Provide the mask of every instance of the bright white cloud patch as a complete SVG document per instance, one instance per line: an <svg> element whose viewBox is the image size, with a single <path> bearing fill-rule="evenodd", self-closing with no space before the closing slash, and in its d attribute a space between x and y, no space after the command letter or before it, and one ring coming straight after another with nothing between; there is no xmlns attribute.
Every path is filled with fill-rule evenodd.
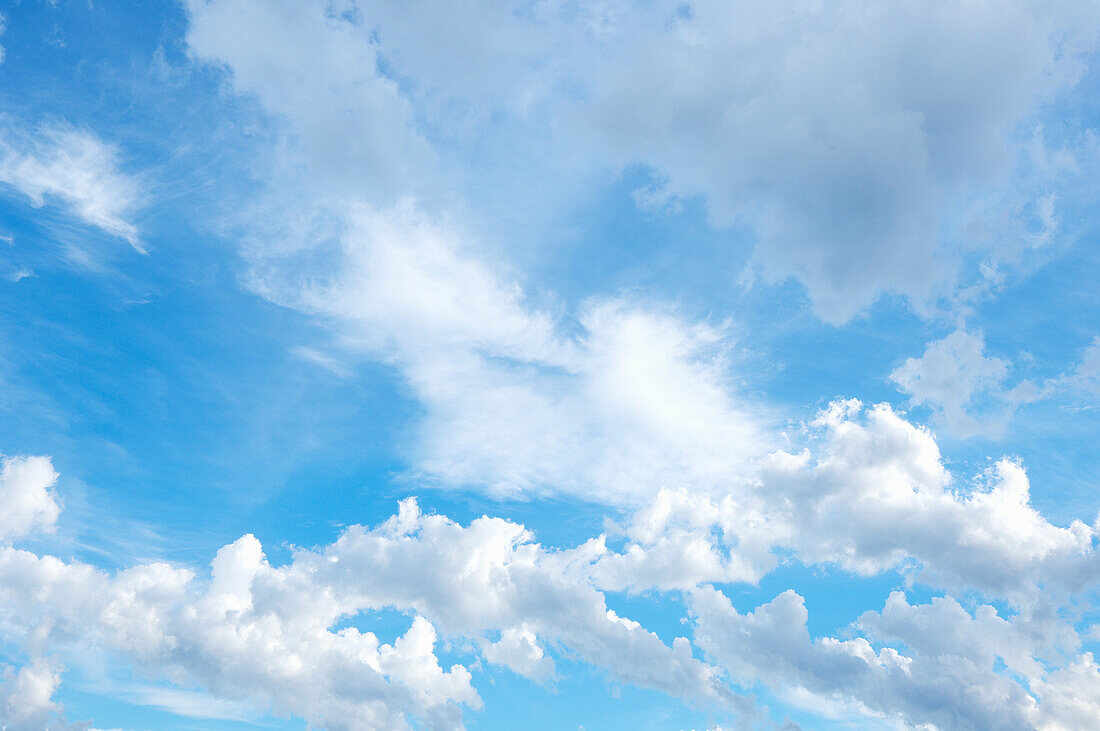
<svg viewBox="0 0 1100 731"><path fill-rule="evenodd" d="M535 543L521 525L484 517L464 528L441 516L425 516L410 499L397 515L373 530L353 526L331 545L316 551L299 551L288 566L270 566L258 541L250 534L219 550L212 563L209 581L198 581L192 571L163 564L142 564L111 575L79 562L67 562L9 547L0 550L0 589L5 627L11 638L24 637L24 650L34 658L73 647L118 653L152 673L176 682L200 685L217 698L247 701L258 709L293 714L328 729L405 728L409 718L438 729L460 727L462 706L476 709L482 704L465 666L441 667L435 653L438 627L450 637L468 637L484 649L486 660L540 678L553 668L543 649L547 642L566 648L625 682L656 688L685 699L722 705L732 701L708 667L694 658L687 639L677 639L670 647L635 622L617 616L585 578L582 555L552 553ZM335 630L338 621L378 608L394 608L412 614L411 627L390 646L353 627ZM12 682L35 687L41 697L36 714L57 710L50 702L58 671L43 676L37 664L11 674ZM18 720L10 710L4 720Z"/></svg>
<svg viewBox="0 0 1100 731"><path fill-rule="evenodd" d="M765 414L755 414L729 385L725 354L732 341L723 328L686 320L667 306L628 298L590 300L572 317L531 303L516 279L473 254L476 245L407 204L382 211L358 207L348 214L333 275L302 281L302 252L265 256L257 263L255 287L272 299L329 318L341 327L343 345L381 355L398 367L428 411L414 455L418 469L447 485L481 486L497 494L563 492L602 502L628 503L647 498L666 485L712 490L745 481L750 458L761 450Z"/></svg>
<svg viewBox="0 0 1100 731"><path fill-rule="evenodd" d="M974 589L1023 602L1032 599L1039 585L1075 593L1094 583L1100 554L1095 551L1095 529L1078 520L1066 528L1051 525L1029 503L1029 482L1021 466L1002 459L978 483L964 487L945 469L936 443L929 433L910 424L887 406L876 406L861 420L861 404L851 401L832 404L813 424L823 440L817 453L775 453L764 469L764 487L773 519L781 516L803 561L835 563L855 573L872 574L917 561L924 572L923 581L957 590Z"/></svg>
<svg viewBox="0 0 1100 731"><path fill-rule="evenodd" d="M85 223L126 240L137 250L145 252L132 217L141 197L137 181L120 170L118 150L86 131L62 125L46 125L32 134L21 132L9 126L0 127L0 182L28 197L34 206L40 207L50 203L61 203Z"/></svg>
<svg viewBox="0 0 1100 731"><path fill-rule="evenodd" d="M51 489L58 479L49 459L41 457L7 457L0 462L0 542L8 542L39 530L52 530L62 507Z"/></svg>
<svg viewBox="0 0 1100 731"><path fill-rule="evenodd" d="M866 639L811 638L806 626L807 612L803 598L790 589L749 613L737 613L726 597L711 588L694 593L691 602L698 644L742 685L766 684L794 704L836 719L861 715L895 727L955 729L1070 729L1064 722L1095 702L1095 688L1067 704L1066 687L1048 688L1044 683L1064 673L1072 677L1080 667L1085 684L1100 680L1090 654L1070 655L1062 669L1044 673L1030 653L1047 653L1051 648L1044 639L1029 636L1028 628L998 618L992 607L982 605L974 617L949 598L921 606L909 606L901 594L892 595L882 613L867 613L860 621L876 632L906 642L904 652L888 646L876 650ZM999 659L1017 671L1016 660L1021 653L1026 655L1024 675L1032 689L996 670Z"/></svg>
<svg viewBox="0 0 1100 731"><path fill-rule="evenodd" d="M55 661L70 648L116 653L159 678L202 688L217 699L295 715L323 728L403 728L412 720L437 729L460 726L463 712L481 707L475 676L464 664L442 665L435 651L440 637L468 640L469 652L537 681L555 674L552 650L562 648L616 679L735 714L752 708L741 694L762 682L789 702L829 715L857 715L969 728L1061 728L1100 700L1100 676L1073 628L1056 611L1058 603L1095 585L1095 530L1077 521L1067 529L1051 525L1028 505L1026 476L1012 463L997 464L988 488L957 492L930 436L881 406L862 419L858 402L831 405L812 426L822 432L816 455L775 453L754 490L717 501L684 491L662 493L628 522L623 548L611 550L604 535L571 549L551 550L537 543L522 525L484 516L463 527L443 516L423 514L410 498L393 517L374 528L351 526L331 545L297 552L283 567L269 564L259 542L249 534L216 552L208 581L190 570L163 564L141 564L115 574L10 547L0 549L0 601L6 634L19 638L31 664L7 671L5 688L31 688L37 694L32 719L58 716L53 694L60 671ZM1014 614L1003 618L990 606L968 611L950 596L917 606L895 592L880 613L867 612L852 626L870 638L810 640L804 600L791 590L745 615L711 584L755 580L775 567L774 549L792 551L806 563L829 563L863 575L914 566L928 584L1007 600ZM667 644L645 628L609 609L604 591L685 591L696 644L708 657L700 662L686 637ZM37 500L55 477L47 459L30 458L6 462L5 489ZM409 629L390 645L367 630L339 624L377 609L395 609L411 616ZM1027 684L997 670L1001 662ZM868 639L903 645L874 648Z"/></svg>
<svg viewBox="0 0 1100 731"><path fill-rule="evenodd" d="M61 682L61 666L44 659L40 659L16 669L11 667L3 667L0 677L0 719L4 724L4 728L11 731L62 731L69 728L60 715L61 707L51 699Z"/></svg>

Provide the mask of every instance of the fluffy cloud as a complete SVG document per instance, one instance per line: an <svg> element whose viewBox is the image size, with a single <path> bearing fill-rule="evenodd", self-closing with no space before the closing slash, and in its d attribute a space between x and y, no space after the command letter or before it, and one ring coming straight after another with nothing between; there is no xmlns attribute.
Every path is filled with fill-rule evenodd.
<svg viewBox="0 0 1100 731"><path fill-rule="evenodd" d="M629 523L619 530L628 541L622 550L615 552L602 550L591 572L598 586L610 590L642 591L653 588L665 590L686 590L704 583L755 583L779 564L773 549L786 531L771 520L762 500L746 492L737 497L730 494L717 498L680 488L661 490L655 498L632 514Z"/></svg>
<svg viewBox="0 0 1100 731"><path fill-rule="evenodd" d="M60 706L51 700L60 684L62 667L45 659L38 659L17 669L5 666L0 677L0 720L8 731L64 731L68 729L85 729L86 725L70 726L62 719Z"/></svg>
<svg viewBox="0 0 1100 731"><path fill-rule="evenodd" d="M664 486L687 486L710 490L745 482L750 460L766 443L761 425L767 413L750 407L729 384L725 359L732 340L723 327L687 320L667 306L628 298L589 300L574 315L532 303L514 276L476 255L476 240L437 222L409 203L382 210L356 206L346 213L335 264L328 260L322 274L303 278L314 252L269 253L257 259L254 286L268 298L323 316L339 328L341 345L384 358L398 367L427 412L412 458L424 478L450 485L471 485L498 494L563 492L606 503L634 503L648 499Z"/></svg>
<svg viewBox="0 0 1100 731"><path fill-rule="evenodd" d="M956 435L966 437L982 434L986 436L998 436L1017 407L1042 397L1043 389L1025 380L1010 390L1004 386L1010 363L1003 359L986 355L983 333L959 329L940 340L928 343L924 354L918 358L910 358L892 372L890 378L902 392L909 394L911 405L926 406L932 409L938 423Z"/></svg>
<svg viewBox="0 0 1100 731"><path fill-rule="evenodd" d="M83 564L69 563L8 548L0 556L0 580L5 603L4 621L10 632L25 631L30 653L76 644L121 653L151 672L178 682L202 684L216 697L247 700L259 708L294 714L326 728L405 728L404 713L413 714L432 727L449 728L458 725L460 714L452 703L480 704L464 667L440 668L433 652L435 632L421 617L414 620L407 633L391 645L381 644L373 634L350 629L329 632L324 613L309 613L310 594L271 598L273 604L254 603L248 581L262 580L264 566L255 539L248 536L220 551L214 563L211 583L203 590L193 585L191 572L157 564L137 566L111 577ZM279 600L291 599L290 606L280 606Z"/></svg>
<svg viewBox="0 0 1100 731"><path fill-rule="evenodd" d="M62 125L48 125L31 134L6 126L0 128L0 182L29 197L33 205L40 206L53 201L63 203L75 215L86 223L127 241L138 251L145 252L131 216L141 200L136 180L121 171L118 150L89 132Z"/></svg>
<svg viewBox="0 0 1100 731"><path fill-rule="evenodd" d="M962 208L980 187L1010 181L1013 158L1025 149L1016 129L1034 110L1077 81L1100 20L1094 5L1085 2L1037 3L1019 0L995 8L978 1L939 7L916 2L882 4L851 0L829 7L807 2L611 2L578 9L574 3L458 4L443 12L432 4L375 2L358 7L315 3L242 4L232 0L194 1L189 39L194 55L228 65L237 89L257 96L268 110L288 121L292 145L281 148L279 164L310 168L310 187L330 194L365 195L377 205L471 175L456 168L491 168L496 176L478 186L514 190L564 173L642 163L662 182L640 198L665 201L702 195L717 223L748 222L757 233L756 259L772 278L795 277L803 283L819 316L842 323L887 291L925 300L949 287L969 246L1013 246L1002 242L966 242L958 220L1003 214L987 205L977 213ZM1050 196L1040 201L1039 217L1051 220ZM523 201L534 206L551 184ZM477 150L476 162L463 158L464 150Z"/></svg>
<svg viewBox="0 0 1100 731"><path fill-rule="evenodd" d="M817 312L828 321L843 322L886 290L922 298L952 273L938 239L948 215L950 197L1007 174L1013 128L1032 107L1076 77L1080 43L1091 43L1098 18L1089 4L1016 2L996 7L974 2L938 7L912 2L885 5L855 1L826 6L811 3L693 2L687 12L629 41L624 52L598 71L591 111L604 133L603 144L620 151L621 159L648 162L668 177L667 192L679 195L705 194L716 219L750 221L760 237L755 256L772 276L795 276L805 284Z"/></svg>
<svg viewBox="0 0 1100 731"><path fill-rule="evenodd" d="M760 682L790 701L826 715L862 715L949 727L1064 728L1087 714L1100 683L1091 656L1077 653L1081 641L1057 608L1090 586L1096 574L1093 529L1078 522L1065 529L1049 524L1028 505L1026 476L1018 466L1003 461L990 473L988 489L955 491L931 437L882 405L864 415L858 402L832 404L816 421L817 454L773 453L755 487L717 498L685 490L663 490L619 529L627 544L613 551L604 535L567 550L539 545L521 524L485 516L463 526L441 515L423 515L413 498L403 501L397 514L374 528L351 526L331 545L297 551L285 566L270 565L258 540L249 534L217 551L207 580L188 569L161 563L144 564L111 574L86 564L8 547L0 549L0 630L31 659L19 670L6 670L4 692L36 692L33 719L61 717L51 699L61 671L57 659L74 647L127 658L149 675L204 690L216 698L299 717L325 728L457 727L463 710L481 706L473 674L462 664L443 667L434 650L441 636L519 674L541 681L555 677L554 651L561 650L606 671L611 678L737 714L752 704L726 686L724 675L747 690ZM874 649L866 638L810 640L803 599L791 591L745 615L709 584L756 581L777 565L773 550L791 550L805 562L829 563L864 574L917 565L927 582L1008 599L1016 615L1003 617L986 605L971 613L949 596L916 606L896 592L881 612L864 613L855 627L904 647ZM681 636L668 645L643 626L610 610L604 591L649 591L684 591L693 618L694 642L718 667L696 658L692 641ZM4 490L41 498L56 477L46 459L9 459ZM397 610L411 616L409 629L390 645L357 624L367 610ZM999 663L1029 682L1026 687L998 670ZM6 720L15 724L21 717L8 708Z"/></svg>
<svg viewBox="0 0 1100 731"><path fill-rule="evenodd" d="M52 530L62 508L52 489L58 478L49 459L41 457L7 457L0 460L0 542L8 542L32 532L42 530Z"/></svg>
<svg viewBox="0 0 1100 731"><path fill-rule="evenodd" d="M929 605L910 606L900 592L891 595L882 613L867 612L859 622L881 635L905 642L905 654L888 646L876 651L866 639L811 638L806 626L807 612L803 598L790 590L745 615L737 612L726 597L711 588L694 592L691 600L696 642L742 685L766 684L790 701L823 714L839 717L866 716L905 728L1000 729L1071 729L1097 702L1100 676L1090 654L1060 656L1046 638L1029 636L1028 627L1000 618L991 606L981 606L973 616L952 599L936 599ZM996 670L998 659L1027 679L1027 686ZM1042 655L1054 670L1038 663L1033 655Z"/></svg>
<svg viewBox="0 0 1100 731"><path fill-rule="evenodd" d="M807 447L798 452L776 451L762 461L757 482L716 497L686 490L662 490L653 501L632 513L626 526L617 530L627 540L621 551L608 551L602 542L591 572L597 584L609 590L684 590L707 582L755 582L779 565L776 551L792 552L802 563L835 566L863 577L898 570L927 584L955 591L978 591L1023 607L1034 606L1047 594L1070 597L1095 586L1100 554L1096 549L1097 528L1076 519L1067 528L1052 524L1030 505L1030 484L1021 465L1001 459L971 483L963 482L946 469L934 438L884 404L868 409L855 400L831 404L806 428Z"/></svg>
<svg viewBox="0 0 1100 731"><path fill-rule="evenodd" d="M980 482L963 490L944 467L934 438L884 405L873 407L861 420L862 406L855 401L833 403L812 424L822 439L818 454L777 452L770 458L763 477L765 494L773 497L768 514L790 527L790 541L804 561L831 562L865 575L917 562L925 571L921 579L954 588L971 588L1024 601L1038 585L1076 593L1092 582L1100 556L1095 550L1095 530L1079 520L1064 528L1049 523L1029 504L1029 482L1021 466L1005 459L995 464Z"/></svg>
<svg viewBox="0 0 1100 731"><path fill-rule="evenodd" d="M471 639L489 661L541 680L554 671L545 646L563 647L623 682L654 688L691 701L726 706L735 702L707 666L693 657L689 641L680 637L670 646L632 620L616 615L585 576L591 550L555 552L534 543L524 527L499 519L481 518L464 527L442 516L422 515L413 500L406 500L397 515L376 528L351 527L335 543L314 551L297 551L292 562L279 568L268 564L258 541L249 534L218 551L207 582L188 569L145 563L111 575L88 565L8 547L0 549L0 625L5 636L20 643L33 662L8 677L6 687L36 690L35 720L58 710L50 701L60 670L43 659L73 646L119 654L156 676L187 685L200 685L217 698L246 701L257 708L295 715L323 728L406 728L411 718L431 728L460 727L463 707L478 708L481 702L464 665L441 666L434 651L438 633ZM381 643L372 632L336 625L369 609L395 609L412 614L410 629L391 645ZM15 724L21 717L9 708L4 719Z"/></svg>

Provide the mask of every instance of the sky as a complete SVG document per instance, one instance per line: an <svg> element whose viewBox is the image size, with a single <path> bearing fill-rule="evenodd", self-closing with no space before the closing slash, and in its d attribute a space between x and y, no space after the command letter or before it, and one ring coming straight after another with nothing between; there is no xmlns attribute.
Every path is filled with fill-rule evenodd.
<svg viewBox="0 0 1100 731"><path fill-rule="evenodd" d="M0 729L804 729L1089 729L1100 719L1100 247L1100 4L1075 0L984 2L560 0L186 0L179 2L0 1Z"/></svg>

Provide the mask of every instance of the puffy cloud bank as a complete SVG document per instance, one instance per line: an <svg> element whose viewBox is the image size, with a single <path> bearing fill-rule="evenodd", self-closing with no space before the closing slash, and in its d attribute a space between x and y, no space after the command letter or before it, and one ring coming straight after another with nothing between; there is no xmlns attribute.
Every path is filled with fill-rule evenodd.
<svg viewBox="0 0 1100 731"><path fill-rule="evenodd" d="M750 723L760 720L751 693L762 686L786 701L824 715L865 716L903 725L949 728L1072 728L1100 705L1100 672L1065 610L1095 589L1097 528L1077 521L1068 527L1051 525L1029 505L1027 476L1019 465L1000 461L975 485L959 485L943 465L933 437L883 405L868 410L851 400L830 405L808 428L805 451L771 453L756 482L717 498L684 490L663 490L615 530L567 549L541 545L521 524L486 516L463 525L404 500L395 516L374 527L350 526L331 545L296 550L289 563L273 566L251 534L217 551L208 572L156 562L113 572L9 546L0 549L0 619L8 639L19 638L27 663L4 671L4 693L27 699L4 710L10 728L40 727L41 718L63 723L54 696L66 655L78 649L119 655L152 676L330 728L456 727L482 704L477 691L478 659L540 682L553 681L559 652L588 662L619 682L654 689ZM948 593L915 605L901 591L892 593L882 609L853 617L848 638L809 636L805 602L793 589L758 607L738 611L721 587L757 580L791 559L866 576L894 570ZM6 458L2 522L10 542L35 527L48 528L57 518L58 503L49 489L57 477L45 458ZM667 643L635 621L608 609L608 594L656 592L682 599L691 635ZM382 643L367 625L371 610L396 610L409 616L408 629L391 644ZM446 666L437 653L443 637L471 659Z"/></svg>

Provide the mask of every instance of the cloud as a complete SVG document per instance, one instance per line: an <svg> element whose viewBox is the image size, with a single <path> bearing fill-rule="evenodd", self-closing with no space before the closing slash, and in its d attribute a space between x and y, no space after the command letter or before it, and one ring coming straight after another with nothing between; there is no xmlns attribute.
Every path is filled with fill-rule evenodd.
<svg viewBox="0 0 1100 731"><path fill-rule="evenodd" d="M317 2L278 2L259 4L234 0L193 0L187 4L191 15L187 38L193 56L228 67L232 86L242 94L257 96L269 112L288 123L294 154L277 156L270 161L274 169L290 176L308 178L312 190L326 194L364 193L381 204L414 194L420 173L432 158L432 149L413 127L415 111L399 91L398 84L380 72L383 62L377 43L371 41L371 25L357 20L355 6Z"/></svg>
<svg viewBox="0 0 1100 731"><path fill-rule="evenodd" d="M58 663L40 658L17 669L5 665L0 674L0 719L7 731L78 731L87 728L87 724L68 725L62 718L60 705L51 700L60 684L62 668Z"/></svg>
<svg viewBox="0 0 1100 731"><path fill-rule="evenodd" d="M776 451L764 459L755 482L713 496L682 489L667 489L629 515L626 524L591 544L596 554L590 574L597 586L612 591L687 590L706 583L757 582L779 566L779 555L792 555L805 565L838 568L862 577L897 571L923 584L959 592L970 591L1007 601L1018 607L1034 606L1046 596L1068 597L1095 588L1098 562L1097 527L1076 519L1065 527L1049 523L1030 503L1030 485L1023 467L1008 459L1000 460L974 479L963 480L947 471L935 439L884 404L866 409L856 400L831 404L805 429L805 446L800 452ZM626 541L620 550L609 551L605 542L620 535Z"/></svg>
<svg viewBox="0 0 1100 731"><path fill-rule="evenodd" d="M952 214L952 200L1007 176L1015 149L1014 128L1028 113L1078 77L1081 51L1094 40L1096 9L1086 3L1039 4L1016 2L994 8L978 1L939 7L916 2L881 4L856 1L827 6L804 3L726 3L701 1L677 17L669 5L639 36L627 37L608 63L596 67L587 115L604 149L616 151L619 161L650 164L666 178L665 192L682 197L703 195L718 222L748 221L757 233L756 257L771 277L795 276L805 285L816 313L829 322L843 323L887 291L921 300L951 281L956 269L952 248L940 235Z"/></svg>
<svg viewBox="0 0 1100 731"><path fill-rule="evenodd" d="M665 590L686 590L705 583L757 583L779 564L773 549L784 540L785 530L767 515L765 502L750 491L714 497L680 488L661 490L651 502L641 507L630 516L628 524L618 530L628 541L621 551L607 551L603 543L592 573L595 583L605 590L642 592L654 588Z"/></svg>
<svg viewBox="0 0 1100 731"><path fill-rule="evenodd" d="M1092 583L1100 555L1095 550L1095 529L1078 520L1063 528L1050 523L1031 506L1029 481L1022 467L1004 458L967 490L958 484L945 468L936 442L928 432L912 425L884 404L871 408L861 420L862 404L851 401L835 403L820 414L812 425L822 440L817 454L776 452L763 471L763 494L775 497L768 504L768 515L791 530L789 540L804 561L833 563L864 576L890 569L904 569L911 560L922 568L921 581L958 590L971 589L1025 603L1039 595L1038 586L1065 594L1077 593Z"/></svg>
<svg viewBox="0 0 1100 731"><path fill-rule="evenodd" d="M426 410L419 441L411 453L414 470L425 480L516 495L563 493L607 503L635 503L649 498L666 485L710 490L744 481L752 460L766 442L761 424L766 413L749 405L730 384L726 357L732 342L725 327L688 320L666 305L627 296L586 301L575 313L533 303L513 274L477 255L479 241L452 222L437 222L409 202L384 210L355 205L343 215L336 248L256 254L253 287L268 298L322 317L336 329L341 347L365 352L395 365ZM313 261L318 255L325 259L317 274Z"/></svg>
<svg viewBox="0 0 1100 731"><path fill-rule="evenodd" d="M929 407L938 426L958 437L982 436L988 438L1000 437L1017 410L1023 405L1073 392L1100 393L1100 337L1085 349L1079 362L1069 370L1039 383L1024 379L1009 388L1006 383L1011 364L1005 359L986 355L984 338L980 330L975 332L959 329L940 340L929 342L920 358L909 358L891 373L890 378L902 392L908 394L910 405Z"/></svg>
<svg viewBox="0 0 1100 731"><path fill-rule="evenodd" d="M931 407L938 424L959 437L999 435L1018 406L1043 397L1042 389L1029 382L1023 382L1010 390L1003 386L1009 372L1010 363L1004 359L986 355L984 337L981 331L971 332L959 328L941 340L929 342L923 355L918 358L909 358L891 373L890 378L902 392L909 394L910 405Z"/></svg>
<svg viewBox="0 0 1100 731"><path fill-rule="evenodd" d="M676 201L701 196L717 225L745 222L756 232L755 256L770 279L795 277L805 286L815 312L829 322L843 323L886 293L902 294L923 305L954 287L961 262L978 251L994 262L1013 259L1013 236L976 241L966 232L1002 216L1015 202L992 203L982 192L1012 186L1015 159L1035 146L1017 128L1080 76L1100 23L1095 7L1082 1L1047 4L1019 0L994 8L978 1L939 7L915 2L883 4L854 0L827 7L806 3L612 2L581 8L572 3L456 4L443 11L431 3L374 3L369 6L194 0L187 40L194 58L225 65L235 88L283 122L282 141L265 162L265 176L279 180L285 194L305 188L314 196L364 200L384 208L409 195L425 196L450 208L489 206L496 217L519 201L528 212L585 176L640 164L652 168L657 185L636 195L639 205L676 210ZM1048 238L1054 232L1053 191L1043 192L1037 205ZM455 195L454 190L494 191L475 201Z"/></svg>
<svg viewBox="0 0 1100 731"><path fill-rule="evenodd" d="M753 713L745 692L758 683L819 714L903 719L913 724L957 719L965 727L1029 728L1084 716L1093 696L1074 699L1067 685L1090 694L1100 689L1095 667L1057 608L1092 587L1097 574L1094 530L1080 522L1060 529L1029 507L1027 479L1020 467L1001 461L988 476L989 486L964 492L954 488L931 437L882 405L864 415L857 401L830 405L815 421L818 454L774 452L754 489L717 498L681 489L662 491L620 529L627 543L613 550L604 534L572 548L543 547L522 524L484 516L465 525L420 511L415 499L402 500L397 514L375 527L351 526L329 545L295 551L289 563L272 565L255 537L248 534L217 551L208 574L162 563L141 564L114 573L13 547L0 547L0 629L31 660L7 680L34 685L44 713L58 715L53 700L62 656L76 648L128 660L149 676L206 692L216 700L294 716L327 728L458 728L465 710L481 707L473 672L461 663L444 667L435 651L441 637L466 652L540 682L555 678L555 651L599 667L611 678L735 715ZM881 613L863 613L857 627L906 649L874 649L867 639L809 639L804 601L791 590L749 614L739 614L711 583L755 582L777 566L775 550L864 575L892 570L917 571L927 585L1006 599L1015 614L1003 617L985 605L971 614L950 596L919 606L894 593ZM653 591L684 593L695 632L670 643L608 607L606 591ZM408 630L391 644L384 644L357 619L372 610L396 610L410 616ZM38 496L56 479L47 459L21 458L8 464L36 466L37 479L5 477L6 490ZM1029 681L1027 688L997 669L998 662Z"/></svg>
<svg viewBox="0 0 1100 731"><path fill-rule="evenodd" d="M52 201L64 204L70 212L87 224L124 239L139 252L146 253L131 215L140 204L140 190L136 180L120 170L118 150L88 132L64 125L45 125L33 134L16 130L8 125L0 127L0 182L28 197L34 206L41 207Z"/></svg>
<svg viewBox="0 0 1100 731"><path fill-rule="evenodd" d="M61 504L52 489L58 478L49 460L42 457L5 457L0 462L0 542L8 542L36 531L48 531L54 528L61 509Z"/></svg>
<svg viewBox="0 0 1100 731"><path fill-rule="evenodd" d="M930 605L909 605L901 592L891 594L882 613L866 612L859 622L879 635L904 641L905 653L888 646L877 650L865 639L810 638L805 600L791 589L749 613L739 614L721 592L706 587L691 594L696 642L741 685L764 683L790 702L834 718L870 717L892 726L966 729L1069 729L1097 704L1100 676L1090 653L1058 656L1048 638L1029 635L1028 621L1003 620L991 606L981 605L973 616L951 598L934 599ZM996 670L1002 660L1023 682ZM1051 669L1035 660L1043 656Z"/></svg>
<svg viewBox="0 0 1100 731"><path fill-rule="evenodd" d="M521 525L486 517L462 527L443 516L423 515L412 499L403 502L397 515L373 529L353 525L328 547L297 551L284 567L269 564L257 539L249 534L217 551L207 581L190 570L159 563L137 565L112 575L78 561L68 562L11 547L0 548L0 627L33 661L24 672L42 697L41 707L49 711L58 671L44 677L34 669L41 658L76 647L126 658L151 675L191 687L200 686L217 700L247 702L259 710L295 715L324 728L406 728L412 720L430 728L460 728L463 707L476 709L482 704L465 666L442 667L435 653L440 630L451 639L466 638L490 661L535 678L546 678L553 667L545 648L564 648L623 682L654 688L691 701L727 707L736 703L707 666L694 658L689 641L679 637L669 646L637 623L614 613L587 579L583 567L592 552L558 552L541 547ZM389 645L355 626L335 627L369 609L392 608L412 615L409 629Z"/></svg>

